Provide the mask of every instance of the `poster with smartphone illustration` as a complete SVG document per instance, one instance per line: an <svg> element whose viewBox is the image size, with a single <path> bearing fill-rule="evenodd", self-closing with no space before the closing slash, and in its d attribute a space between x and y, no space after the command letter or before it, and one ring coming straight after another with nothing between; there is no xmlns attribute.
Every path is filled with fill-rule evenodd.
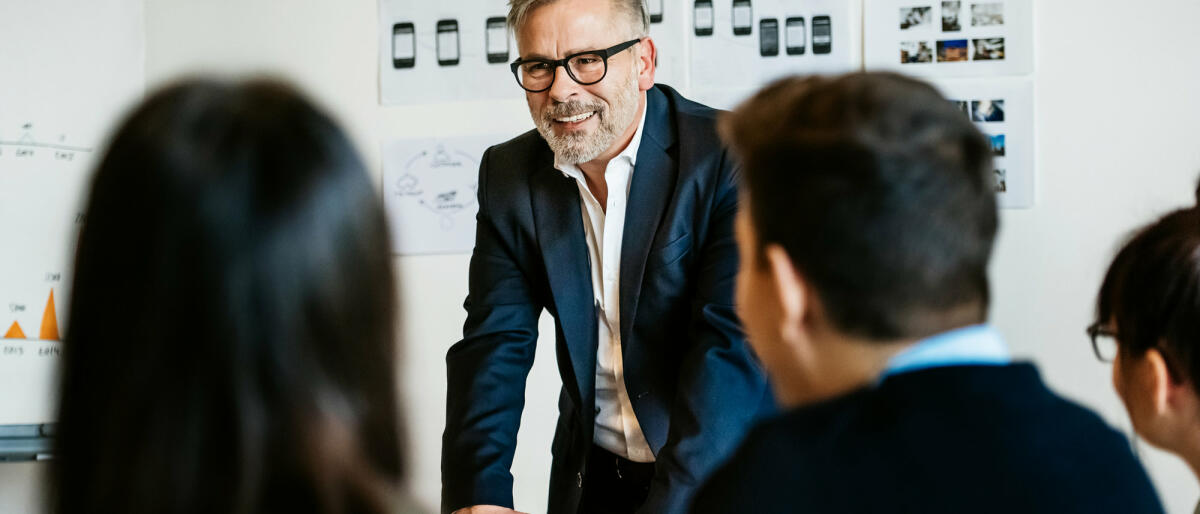
<svg viewBox="0 0 1200 514"><path fill-rule="evenodd" d="M505 17L508 10L505 0L455 0L451 2L414 2L410 0L380 0L379 54L380 66L381 103L387 105L422 104L493 99L520 98L521 92L507 65L516 58L515 43L507 28Z"/></svg>
<svg viewBox="0 0 1200 514"><path fill-rule="evenodd" d="M933 79L932 83L967 117L986 135L991 144L993 156L993 178L1000 208L1029 208L1035 204L1035 140L1033 115L1034 111L1033 77L989 77L985 78L959 78Z"/></svg>
<svg viewBox="0 0 1200 514"><path fill-rule="evenodd" d="M864 59L867 70L890 70L925 77L952 77L1025 75L1033 72L1033 0L870 0L866 5L864 15Z"/></svg>
<svg viewBox="0 0 1200 514"><path fill-rule="evenodd" d="M679 89L686 87L688 78L687 35L691 27L690 11L683 0L645 0L650 19L650 35L654 40L657 50L656 82L666 84Z"/></svg>
<svg viewBox="0 0 1200 514"><path fill-rule="evenodd" d="M855 70L861 66L860 48L861 2L852 0L688 0L692 16L690 38L691 48L691 91L697 99L722 108L729 108L761 86L777 78L792 74L837 73Z"/></svg>

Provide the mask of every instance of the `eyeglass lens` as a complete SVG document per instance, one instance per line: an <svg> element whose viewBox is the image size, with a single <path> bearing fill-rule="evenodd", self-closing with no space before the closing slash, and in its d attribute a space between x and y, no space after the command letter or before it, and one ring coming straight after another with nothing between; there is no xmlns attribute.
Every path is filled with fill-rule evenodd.
<svg viewBox="0 0 1200 514"><path fill-rule="evenodd" d="M603 56L596 54L584 54L572 57L567 63L568 73L576 82L585 85L593 84L603 79L606 73L607 63ZM555 78L556 68L553 64L542 62L528 62L520 65L518 76L521 86L529 90L540 90L548 88Z"/></svg>
<svg viewBox="0 0 1200 514"><path fill-rule="evenodd" d="M1111 362L1117 357L1117 343L1115 338L1108 334L1097 334L1092 339L1093 345L1093 349L1098 359L1104 362Z"/></svg>

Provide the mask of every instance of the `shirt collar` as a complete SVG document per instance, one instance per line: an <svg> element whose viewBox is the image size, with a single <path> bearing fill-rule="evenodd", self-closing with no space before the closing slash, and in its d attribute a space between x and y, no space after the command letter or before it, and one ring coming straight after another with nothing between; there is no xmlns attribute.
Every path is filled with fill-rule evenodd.
<svg viewBox="0 0 1200 514"><path fill-rule="evenodd" d="M644 131L644 126L649 105L647 99L646 104L643 108L638 125L638 127L629 143L614 159L628 159L630 170L636 165L637 155L639 150ZM569 178L582 179L582 172L577 165L571 164L560 163L556 154L553 167L560 171Z"/></svg>
<svg viewBox="0 0 1200 514"><path fill-rule="evenodd" d="M1005 365L1012 361L1006 344L999 332L988 324L980 324L947 331L919 341L891 358L880 380L893 375L937 367L971 365Z"/></svg>

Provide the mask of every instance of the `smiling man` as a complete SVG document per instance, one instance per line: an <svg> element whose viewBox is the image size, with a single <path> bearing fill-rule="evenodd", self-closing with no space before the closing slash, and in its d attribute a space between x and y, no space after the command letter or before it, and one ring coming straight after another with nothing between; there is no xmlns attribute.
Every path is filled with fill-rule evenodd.
<svg viewBox="0 0 1200 514"><path fill-rule="evenodd" d="M525 395L525 381L533 362L539 314L546 309L555 317L555 348L562 382L548 505L551 512L683 512L696 487L720 464L759 415L774 410L774 402L757 361L751 356L733 309L733 281L739 264L731 227L737 206L735 166L715 133L716 111L683 98L671 88L654 84L656 48L648 33L648 15L641 0L511 0L509 22L516 35L520 57L511 65L516 84L523 89L537 129L489 149L480 164L478 232L471 262L464 337L448 351L447 423L443 443L443 512L511 512L513 478L510 471Z"/></svg>

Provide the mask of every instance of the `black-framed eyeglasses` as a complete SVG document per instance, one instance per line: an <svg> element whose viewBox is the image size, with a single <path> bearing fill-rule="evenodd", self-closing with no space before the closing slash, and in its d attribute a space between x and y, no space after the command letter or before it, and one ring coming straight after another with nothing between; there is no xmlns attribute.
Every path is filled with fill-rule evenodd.
<svg viewBox="0 0 1200 514"><path fill-rule="evenodd" d="M639 43L643 40L639 37L605 49L581 52L557 60L547 59L517 59L509 65L519 85L527 91L534 93L542 92L551 88L555 80L557 68L561 66L566 68L568 74L573 80L581 85L593 85L603 80L607 73L607 62L609 58Z"/></svg>
<svg viewBox="0 0 1200 514"><path fill-rule="evenodd" d="M1110 363L1116 358L1118 349L1117 348L1116 332L1101 322L1095 322L1090 325L1086 329L1088 336L1091 341L1093 350L1097 358L1102 362Z"/></svg>

